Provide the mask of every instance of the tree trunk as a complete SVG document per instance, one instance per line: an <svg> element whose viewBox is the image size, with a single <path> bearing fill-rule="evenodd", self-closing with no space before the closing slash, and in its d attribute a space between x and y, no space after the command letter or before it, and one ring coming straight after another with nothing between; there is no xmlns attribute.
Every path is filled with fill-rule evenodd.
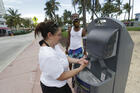
<svg viewBox="0 0 140 93"><path fill-rule="evenodd" d="M73 1L74 3L73 4L75 13L76 13L75 2L75 1Z"/></svg>
<svg viewBox="0 0 140 93"><path fill-rule="evenodd" d="M118 19L118 15L116 13L116 19Z"/></svg>
<svg viewBox="0 0 140 93"><path fill-rule="evenodd" d="M86 11L85 0L83 0L82 4L83 8L83 24L85 30L86 28Z"/></svg>
<svg viewBox="0 0 140 93"><path fill-rule="evenodd" d="M125 21L126 16L126 12L125 11L124 19Z"/></svg>
<svg viewBox="0 0 140 93"><path fill-rule="evenodd" d="M55 11L53 11L54 21L57 21L55 13Z"/></svg>
<svg viewBox="0 0 140 93"><path fill-rule="evenodd" d="M74 10L76 14L76 9L74 4Z"/></svg>
<svg viewBox="0 0 140 93"><path fill-rule="evenodd" d="M128 14L128 21L130 21L130 12L131 8L130 8ZM131 0L129 0L129 6L131 7Z"/></svg>
<svg viewBox="0 0 140 93"><path fill-rule="evenodd" d="M134 0L132 0L132 10L131 19L133 19L133 15L134 7Z"/></svg>
<svg viewBox="0 0 140 93"><path fill-rule="evenodd" d="M92 10L92 22L94 19L94 14Z"/></svg>
<svg viewBox="0 0 140 93"><path fill-rule="evenodd" d="M95 0L93 0L93 4L92 9L93 7L92 14L92 22L94 20L94 16L95 10Z"/></svg>

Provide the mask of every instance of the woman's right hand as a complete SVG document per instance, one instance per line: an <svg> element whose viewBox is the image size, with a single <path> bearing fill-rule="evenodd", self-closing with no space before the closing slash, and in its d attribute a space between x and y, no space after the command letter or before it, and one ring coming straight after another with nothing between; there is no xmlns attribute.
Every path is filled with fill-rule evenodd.
<svg viewBox="0 0 140 93"><path fill-rule="evenodd" d="M79 68L82 70L88 65L88 61L86 59L83 63L82 61L81 64Z"/></svg>

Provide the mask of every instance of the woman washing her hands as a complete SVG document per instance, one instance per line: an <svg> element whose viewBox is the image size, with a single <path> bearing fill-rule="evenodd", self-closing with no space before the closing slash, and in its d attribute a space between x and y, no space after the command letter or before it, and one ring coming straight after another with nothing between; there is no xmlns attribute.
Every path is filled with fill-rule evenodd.
<svg viewBox="0 0 140 93"><path fill-rule="evenodd" d="M48 22L43 22L37 25L36 29L35 30L35 36L41 34L41 35L43 38L44 39L40 41L40 47L41 45L39 52L39 63L41 72L40 81L41 86L42 90L42 93L72 93L70 88L68 84L67 83L67 79L68 79L76 75L81 71L88 65L88 61L83 58L79 59L71 58L66 56L64 52L63 52L58 44L61 38L61 29L55 22L51 21L46 21ZM69 66L69 63L76 63L80 64L80 67L77 68L72 70L68 70Z"/></svg>

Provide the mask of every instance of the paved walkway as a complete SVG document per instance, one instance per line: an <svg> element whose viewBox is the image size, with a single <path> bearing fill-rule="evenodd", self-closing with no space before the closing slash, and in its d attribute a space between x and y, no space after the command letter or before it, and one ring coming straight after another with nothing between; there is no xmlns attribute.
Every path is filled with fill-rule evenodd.
<svg viewBox="0 0 140 93"><path fill-rule="evenodd" d="M35 41L25 49L24 52L21 53L7 68L0 73L0 92L3 93L41 93L40 89L38 80L40 75L39 68L38 70L38 65L37 63L38 59L37 59L39 47L36 41Z"/></svg>

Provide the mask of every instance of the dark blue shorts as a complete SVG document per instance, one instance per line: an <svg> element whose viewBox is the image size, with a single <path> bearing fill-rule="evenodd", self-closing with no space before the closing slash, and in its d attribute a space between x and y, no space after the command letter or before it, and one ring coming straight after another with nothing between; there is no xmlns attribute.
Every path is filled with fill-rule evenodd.
<svg viewBox="0 0 140 93"><path fill-rule="evenodd" d="M74 50L70 49L68 52L68 56L72 57L73 58L78 58L79 59L83 57L83 51L82 47L79 48Z"/></svg>

